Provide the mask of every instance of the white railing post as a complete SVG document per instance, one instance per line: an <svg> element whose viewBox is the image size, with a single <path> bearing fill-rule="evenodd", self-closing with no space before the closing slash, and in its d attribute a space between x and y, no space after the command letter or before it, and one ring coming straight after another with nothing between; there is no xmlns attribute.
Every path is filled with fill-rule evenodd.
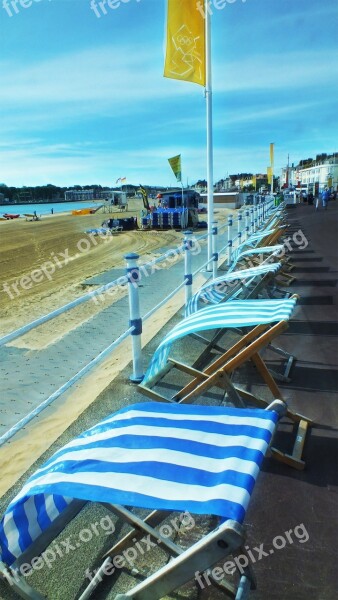
<svg viewBox="0 0 338 600"><path fill-rule="evenodd" d="M191 237L192 235L192 231L188 230L184 232L185 237L183 242L184 246L184 269L185 291L185 307L187 307L192 297L192 285L193 281L192 270L191 250L193 242Z"/></svg>
<svg viewBox="0 0 338 600"><path fill-rule="evenodd" d="M254 233L254 210L253 206L250 210L250 232L251 234Z"/></svg>
<svg viewBox="0 0 338 600"><path fill-rule="evenodd" d="M246 209L245 214L245 225L246 241L249 237L250 231L250 213L249 209Z"/></svg>
<svg viewBox="0 0 338 600"><path fill-rule="evenodd" d="M231 265L232 257L232 247L233 243L232 236L233 216L234 215L229 215L228 218L228 265Z"/></svg>
<svg viewBox="0 0 338 600"><path fill-rule="evenodd" d="M140 315L139 294L139 282L140 276L137 261L139 258L139 254L131 253L124 256L127 263L126 268L126 273L128 280L129 306L129 327L135 327L131 334L132 344L133 373L129 380L135 383L140 383L144 376L142 364L142 348L141 344L142 324L142 320Z"/></svg>
<svg viewBox="0 0 338 600"><path fill-rule="evenodd" d="M254 232L258 231L257 230L258 222L257 214L258 216L258 210L257 203L254 207Z"/></svg>
<svg viewBox="0 0 338 600"><path fill-rule="evenodd" d="M238 240L237 247L241 244L242 232L242 213L240 212L238 212L238 220L237 224L238 228Z"/></svg>
<svg viewBox="0 0 338 600"><path fill-rule="evenodd" d="M217 278L218 265L218 261L217 242L217 237L218 233L217 222L213 222L212 227L212 250L213 264L213 279Z"/></svg>

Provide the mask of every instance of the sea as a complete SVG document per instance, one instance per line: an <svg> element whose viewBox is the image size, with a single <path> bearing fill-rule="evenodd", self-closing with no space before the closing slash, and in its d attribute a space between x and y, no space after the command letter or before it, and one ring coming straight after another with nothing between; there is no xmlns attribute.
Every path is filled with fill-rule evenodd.
<svg viewBox="0 0 338 600"><path fill-rule="evenodd" d="M83 208L89 208L93 207L97 209L100 204L99 202L96 203L88 201L84 201L82 202L73 202L51 203L42 204L44 203L15 204L1 205L0 208L0 216L7 213L12 214L19 214L21 217L25 214L34 214L34 210L38 216L43 215L51 214L52 208L54 213L54 214L76 210Z"/></svg>

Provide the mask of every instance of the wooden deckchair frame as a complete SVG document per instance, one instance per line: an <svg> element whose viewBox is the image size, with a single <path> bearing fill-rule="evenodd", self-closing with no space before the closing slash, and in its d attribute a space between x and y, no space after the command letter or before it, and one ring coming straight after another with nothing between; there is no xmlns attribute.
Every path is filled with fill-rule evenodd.
<svg viewBox="0 0 338 600"><path fill-rule="evenodd" d="M200 370L169 358L167 365L152 379L148 381L147 386L140 384L139 389L142 393L154 400L166 402L190 403L214 386L225 390L229 395L230 399L236 406L245 407L248 403L258 407L265 407L270 403L253 395L232 384L230 378L236 369L249 360L254 364L262 378L270 390L274 398L283 400L283 395L271 373L266 366L259 353L276 337L288 328L288 321L281 321L273 325L258 325L238 341L228 350L224 352L205 369ZM291 454L285 453L275 448L271 448L272 455L280 461L302 471L306 465L302 457L307 430L312 421L302 415L288 409L286 415L297 427L294 446ZM192 377L191 381L169 399L155 391L153 387L167 374L174 368Z"/></svg>
<svg viewBox="0 0 338 600"><path fill-rule="evenodd" d="M235 294L238 299L241 292L240 299L256 299L260 293L265 292L264 296L271 299L274 295L269 293L269 285L272 279L276 279L274 273L266 273L252 287L240 282L232 291L231 298ZM218 346L218 340L224 335L224 330L220 329L213 334L211 341L200 334L193 334L191 335L206 345L206 349L200 356L197 364L201 364L203 367L205 357L209 354L212 349L216 350L221 353L224 353L224 348ZM284 373L278 373L270 369L271 374L278 380L285 382L290 382L289 375L295 360L294 356L271 343L270 342L269 348L274 352L284 357L286 361ZM285 297L290 297L289 293L285 292ZM221 302L226 302L228 298L224 298ZM239 329L236 330L242 335L242 331ZM297 295L293 295L293 297L298 297Z"/></svg>

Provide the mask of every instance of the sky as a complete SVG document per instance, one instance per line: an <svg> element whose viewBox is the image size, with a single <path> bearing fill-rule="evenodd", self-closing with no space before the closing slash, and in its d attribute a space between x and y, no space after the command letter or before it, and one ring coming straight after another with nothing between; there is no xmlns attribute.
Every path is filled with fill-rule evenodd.
<svg viewBox="0 0 338 600"><path fill-rule="evenodd" d="M163 77L166 0L110 0L111 9L106 2L106 13L91 8L91 0L0 0L0 183L17 186L53 184L63 186L94 184L113 186L118 178L127 178L127 183L171 186L176 183L167 159L181 153L183 182L191 184L206 177L206 110L203 86ZM239 172L264 173L269 162L269 143L275 143L275 174L279 174L290 155L290 164L323 152L338 152L338 35L338 1L332 0L210 0L212 27L213 122L214 181Z"/></svg>

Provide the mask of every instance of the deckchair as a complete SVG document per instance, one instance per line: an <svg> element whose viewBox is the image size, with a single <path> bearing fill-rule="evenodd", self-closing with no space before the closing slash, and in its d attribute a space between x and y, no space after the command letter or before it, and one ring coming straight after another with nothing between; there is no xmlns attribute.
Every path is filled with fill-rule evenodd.
<svg viewBox="0 0 338 600"><path fill-rule="evenodd" d="M255 267L230 272L205 284L191 299L185 308L185 317L202 308L201 303L220 304L218 303L236 299L255 299L260 296L267 298L275 298L276 291L283 294L282 297L289 297L289 294L277 288L275 278L281 268L281 264L265 262ZM277 380L287 382L291 381L289 375L294 362L294 355L289 353L272 343L269 343L269 349L286 359L284 373L279 373L270 368L270 372ZM202 364L204 356L208 354L212 348L218 348L218 341L223 336L224 328L220 328L219 330L214 332L212 339L210 340L199 334L194 333L194 337L198 339L207 346L204 354L200 355Z"/></svg>
<svg viewBox="0 0 338 600"><path fill-rule="evenodd" d="M175 326L163 339L154 354L144 378L139 387L141 392L154 400L184 403L190 403L215 386L225 390L231 402L237 406L244 406L248 404L256 406L267 406L267 401L253 395L232 383L231 378L236 370L250 360L275 398L283 399L282 394L261 356L260 352L266 348L268 344L287 328L289 320L294 309L297 298L295 295L289 299L275 300L236 300L203 309L189 316ZM226 330L244 327L254 327L228 350L221 349L221 355L202 371L199 362L191 366L168 357L173 343L189 335L198 334L203 331ZM301 470L305 465L302 456L307 429L311 421L298 413L288 410L287 416L295 425L297 430L292 453L285 453L275 448L273 450L274 456L279 460ZM153 388L174 368L193 378L190 382L168 399ZM177 376L173 381L177 382Z"/></svg>
<svg viewBox="0 0 338 600"><path fill-rule="evenodd" d="M264 261L274 262L278 261L282 264L282 268L280 274L283 278L283 285L290 285L296 278L288 273L293 268L293 265L285 264L286 262L284 246L281 244L270 246L248 247L248 243L244 242L235 249L232 255L231 263L227 270L229 272L240 268L241 264L243 269L247 266L253 266L261 264L262 260L260 257L268 257Z"/></svg>
<svg viewBox="0 0 338 600"><path fill-rule="evenodd" d="M267 287L272 277L276 276L281 267L280 263L264 263L255 267L230 272L222 276L208 282L198 290L191 299L186 307L185 316L188 316L199 309L201 303L206 303L217 304L241 295L241 299L246 298L253 293L255 297L263 287Z"/></svg>
<svg viewBox="0 0 338 600"><path fill-rule="evenodd" d="M250 565L240 570L238 586L222 577L224 570L209 571L215 564L226 557L240 553L249 559L244 548L244 519L263 458L274 434L278 419L286 410L284 402L274 401L267 410L169 404L163 405L153 402L135 404L121 410L105 419L56 452L39 470L34 473L9 505L0 526L1 555L0 574L22 598L40 600L44 597L31 587L19 569L25 562L26 568L33 556L36 562L47 547L64 528L86 502L98 502L132 526L132 531L106 553L99 572L81 595L81 600L88 599L108 567L119 569L115 560L118 552L121 566L121 551L125 544L138 548L137 541L143 536L149 540L149 546L163 549L174 558L127 592L115 595L115 600L158 600L192 579L197 587L202 581L216 585L230 598L244 600L255 585L253 573ZM179 511L182 522L187 515L195 526L193 515L215 515L221 523L186 550L172 541L162 528L154 528L169 511ZM153 510L142 519L125 506ZM74 557L74 571L80 568ZM234 558L234 566L244 564Z"/></svg>

